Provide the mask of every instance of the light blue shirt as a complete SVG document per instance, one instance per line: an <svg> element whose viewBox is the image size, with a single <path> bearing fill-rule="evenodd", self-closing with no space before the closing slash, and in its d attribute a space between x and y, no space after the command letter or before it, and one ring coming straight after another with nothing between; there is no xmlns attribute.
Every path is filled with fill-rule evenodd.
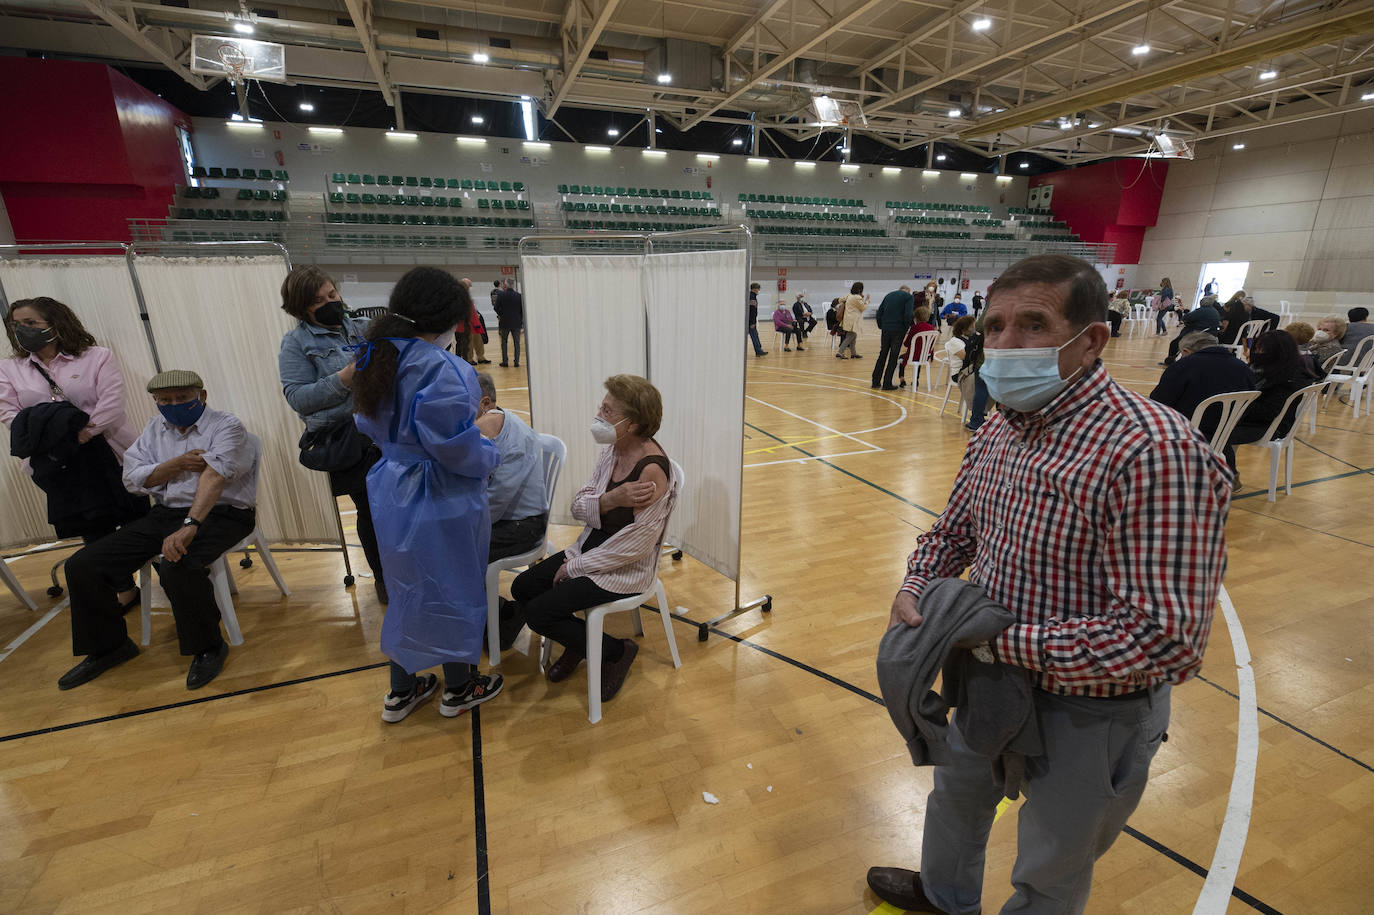
<svg viewBox="0 0 1374 915"><path fill-rule="evenodd" d="M228 481L216 503L243 509L254 509L256 502L256 475L253 471L258 457L254 446L240 420L232 414L207 408L195 424L184 432L158 415L149 420L143 431L125 453L123 479L125 487L131 491L152 496L159 504L175 508L191 508L200 479L200 473L184 472L157 486L147 488L144 483L158 465L195 449L202 449L204 462Z"/></svg>
<svg viewBox="0 0 1374 915"><path fill-rule="evenodd" d="M537 434L519 417L511 412L503 410L504 419L502 429L494 440L501 457L501 463L493 472L487 484L491 518L493 522L531 518L546 513L548 508L541 451Z"/></svg>

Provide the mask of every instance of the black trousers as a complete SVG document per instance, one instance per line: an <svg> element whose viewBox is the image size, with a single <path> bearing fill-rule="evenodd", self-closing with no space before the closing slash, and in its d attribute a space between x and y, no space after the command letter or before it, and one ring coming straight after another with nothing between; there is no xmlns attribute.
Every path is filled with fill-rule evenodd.
<svg viewBox="0 0 1374 915"><path fill-rule="evenodd" d="M1191 328L1184 327L1174 339L1170 341L1165 362L1166 365L1172 365L1177 359L1182 338L1188 334L1193 332Z"/></svg>
<svg viewBox="0 0 1374 915"><path fill-rule="evenodd" d="M520 359L520 344L523 328L512 328L500 327L499 332L501 347L502 364L509 362L507 351L507 342L509 337L513 342L514 356L514 365L519 365Z"/></svg>
<svg viewBox="0 0 1374 915"><path fill-rule="evenodd" d="M66 572L70 603L74 655L102 655L120 646L129 635L115 595L120 585L152 558L160 555L164 538L180 529L188 509L155 506L148 515L81 549L67 561ZM178 632L181 655L192 655L216 649L222 641L219 626L220 615L208 573L212 562L251 533L255 524L255 511L217 505L204 520L182 561L157 563L162 584L171 602Z"/></svg>
<svg viewBox="0 0 1374 915"><path fill-rule="evenodd" d="M374 444L370 444L363 460L358 466L342 471L329 472L332 495L336 496L347 495L356 507L356 531L368 565L376 580L384 585L383 570L366 485L366 474L381 456L380 449Z"/></svg>
<svg viewBox="0 0 1374 915"><path fill-rule="evenodd" d="M547 513L528 518L493 522L491 533L488 562L526 553L536 548L543 542L547 527Z"/></svg>
<svg viewBox="0 0 1374 915"><path fill-rule="evenodd" d="M889 329L885 328L881 330L880 349L874 368L872 376L872 382L873 386L883 385L889 387L893 385L894 374L898 364L905 333L904 329Z"/></svg>
<svg viewBox="0 0 1374 915"><path fill-rule="evenodd" d="M631 595L608 592L586 577L567 579L554 586L554 577L565 561L565 553L559 552L520 574L512 583L512 594L526 623L533 632L551 639L585 658L587 651L587 634L585 621L575 616L575 612ZM620 657L623 647L619 640L603 633L603 659L613 661Z"/></svg>
<svg viewBox="0 0 1374 915"><path fill-rule="evenodd" d="M1121 327L1125 316L1118 312L1109 309L1108 316L1111 327L1111 335L1115 337L1119 336Z"/></svg>

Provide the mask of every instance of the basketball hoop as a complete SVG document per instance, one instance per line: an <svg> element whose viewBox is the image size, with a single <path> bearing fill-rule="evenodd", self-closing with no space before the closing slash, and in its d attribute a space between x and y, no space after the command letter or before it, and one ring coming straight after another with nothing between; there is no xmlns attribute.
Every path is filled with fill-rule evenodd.
<svg viewBox="0 0 1374 915"><path fill-rule="evenodd" d="M237 84L243 79L244 72L248 62L248 57L240 47L233 43L225 42L218 47L216 52L232 83Z"/></svg>

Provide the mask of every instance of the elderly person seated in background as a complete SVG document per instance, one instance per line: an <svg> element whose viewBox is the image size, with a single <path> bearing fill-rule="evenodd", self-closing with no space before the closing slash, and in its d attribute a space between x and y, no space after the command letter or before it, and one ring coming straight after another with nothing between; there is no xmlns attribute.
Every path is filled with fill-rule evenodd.
<svg viewBox="0 0 1374 915"><path fill-rule="evenodd" d="M1348 320L1342 339L1344 355L1341 361L1343 365L1352 358L1355 349L1364 338L1374 334L1374 324L1368 323L1369 309L1364 307L1356 307L1348 310L1347 315Z"/></svg>
<svg viewBox="0 0 1374 915"><path fill-rule="evenodd" d="M1150 394L1151 399L1176 410L1190 419L1199 404L1209 397L1219 394L1254 390L1256 379L1251 368L1233 355L1229 348L1220 344L1215 336L1204 331L1186 334L1180 344L1180 358L1163 372L1159 382ZM1208 410L1199 424L1199 431L1209 439L1215 431L1221 415L1220 406Z"/></svg>
<svg viewBox="0 0 1374 915"><path fill-rule="evenodd" d="M488 479L487 486L491 523L491 536L487 562L531 552L545 539L548 519L548 505L541 446L537 433L517 415L499 408L493 377L484 372L476 375L481 394L477 414L476 425L484 436L495 443L500 454L501 462ZM508 649L513 643L523 624L514 613L505 598L499 598L502 650Z"/></svg>
<svg viewBox="0 0 1374 915"><path fill-rule="evenodd" d="M220 613L209 576L210 564L255 530L257 451L240 420L232 414L208 408L203 382L195 372L171 369L156 376L146 385L159 411L125 453L123 480L129 490L153 496L155 505L147 515L75 553L67 563L74 654L88 656L58 680L59 689L71 689L138 655L139 649L129 637L116 592L122 582L159 554L163 557L157 567L175 619L181 654L193 656L185 683L191 691L206 685L220 673L229 649L219 629Z"/></svg>
<svg viewBox="0 0 1374 915"><path fill-rule="evenodd" d="M651 590L654 584L661 541L681 483L673 478L669 459L653 438L662 420L661 394L646 378L622 373L605 380L607 393L592 424L591 435L603 446L588 482L575 495L570 513L586 525L574 545L540 562L516 578L511 587L518 613L534 632L560 643L565 650L546 672L550 683L566 680L588 654L586 623L575 612ZM620 690L639 648L632 639L616 639L603 632L601 650L601 699L606 702Z"/></svg>
<svg viewBox="0 0 1374 915"><path fill-rule="evenodd" d="M1279 413L1289 397L1315 380L1307 371L1292 337L1281 331L1266 331L1256 336L1251 346L1250 359L1260 396L1250 403L1225 445L1223 452L1232 471L1236 471L1234 445L1259 442ZM1274 432L1275 437L1285 436L1294 424L1298 402L1294 400ZM1241 488L1238 473L1233 486Z"/></svg>
<svg viewBox="0 0 1374 915"><path fill-rule="evenodd" d="M1313 360L1319 369L1334 355L1342 355L1344 351L1341 341L1347 326L1346 320L1335 316L1329 316L1318 321L1316 329L1309 347Z"/></svg>
<svg viewBox="0 0 1374 915"><path fill-rule="evenodd" d="M1168 366L1174 364L1178 357L1178 350L1183 338L1192 332L1205 332L1217 335L1221 317L1215 306L1209 302L1208 298L1204 298L1196 308L1181 315L1181 330L1170 344L1166 360L1159 364Z"/></svg>
<svg viewBox="0 0 1374 915"><path fill-rule="evenodd" d="M784 341L784 351L791 351L790 341L794 334L796 338L798 351L804 351L802 332L792 312L783 300L779 300L772 315L772 319L776 332L782 333Z"/></svg>
<svg viewBox="0 0 1374 915"><path fill-rule="evenodd" d="M1318 381L1326 375L1312 353L1310 345L1315 335L1315 330L1311 325L1304 322L1292 322L1283 329L1297 344L1300 356L1307 370Z"/></svg>
<svg viewBox="0 0 1374 915"><path fill-rule="evenodd" d="M928 331L935 331L936 327L930 322L933 310L931 306L918 304L913 310L913 321L904 338L898 362L899 389L906 387L905 370L907 366L918 354L914 352L914 342L917 334ZM917 364L913 384L919 383L921 365ZM928 358L933 355L933 350L927 355Z"/></svg>
<svg viewBox="0 0 1374 915"><path fill-rule="evenodd" d="M1131 310L1128 291L1124 288L1117 291L1115 296L1108 302L1108 316L1111 326L1111 337L1121 337L1120 329L1125 318Z"/></svg>

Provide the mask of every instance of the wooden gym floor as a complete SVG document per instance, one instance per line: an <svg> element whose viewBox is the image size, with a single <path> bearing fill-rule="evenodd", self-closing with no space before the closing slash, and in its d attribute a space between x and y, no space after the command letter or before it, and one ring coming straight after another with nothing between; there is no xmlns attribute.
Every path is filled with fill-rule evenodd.
<svg viewBox="0 0 1374 915"><path fill-rule="evenodd" d="M0 668L0 911L542 912L728 912L871 913L878 905L863 883L870 864L916 865L930 770L915 770L877 697L873 658L907 554L944 504L967 437L952 412L939 417L937 395L869 391L876 335L867 327L860 362L835 361L822 336L810 350L749 359L742 585L745 599L771 593L774 610L724 621L705 644L688 623L674 624L683 667L673 670L662 630L651 616L633 674L598 726L586 722L586 676L548 685L531 658L507 654L505 693L475 714L443 720L432 703L395 726L378 717L387 680L377 642L382 615L367 578L346 592L338 554L278 553L292 597L280 600L260 562L239 575L239 614L247 643L232 650L223 675L201 693L187 693L169 614L155 616L153 644L135 660L72 692L58 692L55 679L73 663L64 614L5 657ZM1257 686L1259 749L1252 818L1229 912L1367 912L1374 895L1374 835L1364 818L1374 813L1374 562L1374 422L1333 401L1314 435L1300 434L1293 494L1266 503L1267 453L1241 449L1242 489L1230 512L1228 586L1249 644ZM1129 830L1097 866L1091 912L1190 912L1227 815L1242 706L1231 633L1218 612L1202 677L1174 691L1171 731ZM661 568L671 604L706 620L732 605L733 585L690 559ZM1116 379L1148 393L1168 338L1142 335L1112 341L1106 359ZM984 906L995 912L1008 894L1017 816L1014 806L992 831ZM46 573L56 553L18 559L11 567L47 610ZM0 592L0 644L11 644L37 617ZM525 409L524 373L495 369L504 405ZM629 620L613 617L611 632L629 635Z"/></svg>

